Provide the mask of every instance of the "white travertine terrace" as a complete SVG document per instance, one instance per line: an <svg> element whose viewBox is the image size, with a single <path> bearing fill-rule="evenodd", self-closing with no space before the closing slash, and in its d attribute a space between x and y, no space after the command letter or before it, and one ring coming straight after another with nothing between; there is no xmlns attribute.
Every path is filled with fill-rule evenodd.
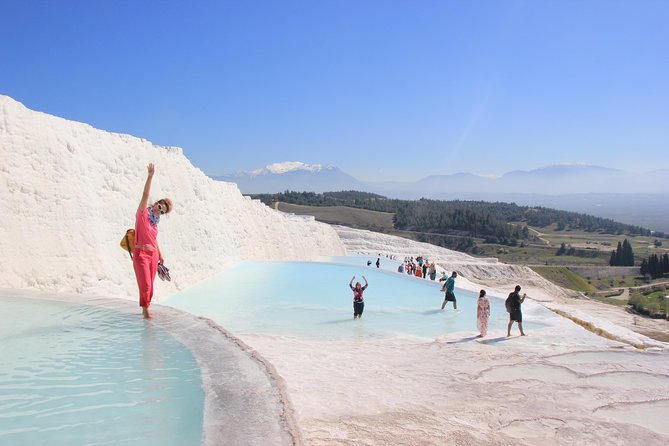
<svg viewBox="0 0 669 446"><path fill-rule="evenodd" d="M310 260L357 251L398 257L424 255L445 270L461 273L456 286L473 290L485 287L491 296L503 297L518 282L531 297L524 305L525 319L543 324L523 338L493 331L481 341L472 333L446 333L431 342L400 340L320 341L256 334L238 336L249 348L245 352L272 364L266 368L273 378L300 431L294 438L311 445L357 444L430 445L455 444L497 445L626 444L665 445L669 442L666 414L669 410L669 362L667 344L647 338L624 326L629 319L621 311L574 298L524 267L508 265L386 235L329 226L309 219L282 214L241 195L234 184L213 181L192 165L178 148L156 146L144 139L98 130L86 125L32 111L10 98L0 95L0 289L74 294L84 302L97 296L136 299L136 286L129 257L117 246L125 229L132 226L149 162L157 166L151 198L171 197L175 211L161 222L159 240L174 282L157 282L157 300L213 275L239 260ZM567 319L542 310L543 306L608 332L618 341L598 336ZM153 314L160 319L160 305Z"/></svg>

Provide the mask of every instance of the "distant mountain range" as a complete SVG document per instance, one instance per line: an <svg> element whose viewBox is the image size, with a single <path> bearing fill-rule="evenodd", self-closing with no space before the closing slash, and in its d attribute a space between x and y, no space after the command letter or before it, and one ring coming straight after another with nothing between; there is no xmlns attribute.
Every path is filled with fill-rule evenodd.
<svg viewBox="0 0 669 446"><path fill-rule="evenodd" d="M213 179L236 183L243 194L277 193L285 190L319 192L346 190L356 190L376 193L392 198L410 199L427 198L449 200L454 199L514 202L521 205L536 205L591 214L662 231L669 232L669 193L667 189L669 170L657 170L641 174L637 174L600 166L580 164L564 164L543 167L528 171L512 171L495 178L466 173L429 176L414 182L363 182L333 166L295 162L273 164L252 172L218 176Z"/></svg>
<svg viewBox="0 0 669 446"><path fill-rule="evenodd" d="M458 193L527 193L551 195L594 193L663 193L662 183L669 177L669 170L658 170L642 174L636 174L604 167L588 165L575 164L549 166L527 171L513 171L496 178L487 177L466 173L460 173L449 175L435 175L424 178L413 183L382 183L382 188L389 193L394 192L416 197L422 195L429 196Z"/></svg>

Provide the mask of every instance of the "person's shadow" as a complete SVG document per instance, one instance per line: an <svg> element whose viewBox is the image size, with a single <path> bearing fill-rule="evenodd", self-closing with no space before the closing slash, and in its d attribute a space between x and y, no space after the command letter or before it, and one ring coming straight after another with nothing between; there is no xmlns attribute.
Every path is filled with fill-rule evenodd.
<svg viewBox="0 0 669 446"><path fill-rule="evenodd" d="M321 322L321 324L329 324L327 325L341 324L348 323L354 321L354 319L352 318L346 318L348 319L344 319L325 321Z"/></svg>
<svg viewBox="0 0 669 446"><path fill-rule="evenodd" d="M429 310L422 312L422 314L427 315L431 315L435 314L442 313L442 310L436 309L434 310Z"/></svg>
<svg viewBox="0 0 669 446"><path fill-rule="evenodd" d="M479 341L480 343L487 344L494 344L508 340L509 338L505 336L501 336L501 337L487 339L483 339Z"/></svg>
<svg viewBox="0 0 669 446"><path fill-rule="evenodd" d="M471 337L467 337L459 339L460 340L450 341L446 342L446 344L454 344L467 342L475 340L480 337L476 336L473 336Z"/></svg>

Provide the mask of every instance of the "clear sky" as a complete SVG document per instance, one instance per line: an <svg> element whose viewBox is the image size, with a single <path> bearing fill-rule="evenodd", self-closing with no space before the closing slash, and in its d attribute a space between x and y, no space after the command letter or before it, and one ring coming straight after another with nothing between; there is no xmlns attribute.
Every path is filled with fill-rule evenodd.
<svg viewBox="0 0 669 446"><path fill-rule="evenodd" d="M274 162L299 161L334 165L362 180L413 180L429 175L462 172L498 174L517 169L526 170L558 163L588 163L640 172L669 166L669 1L635 0L525 0L437 0L174 1L0 0L0 92L38 110L112 131L132 134L162 145L182 146L187 157L209 175L253 170Z"/></svg>

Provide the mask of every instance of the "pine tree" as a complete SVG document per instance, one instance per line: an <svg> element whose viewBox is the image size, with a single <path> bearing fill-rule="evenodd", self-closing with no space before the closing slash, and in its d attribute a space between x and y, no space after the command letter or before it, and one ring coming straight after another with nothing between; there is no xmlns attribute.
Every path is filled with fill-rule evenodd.
<svg viewBox="0 0 669 446"><path fill-rule="evenodd" d="M623 264L623 251L621 242L618 242L615 255L615 265L618 266L622 266Z"/></svg>
<svg viewBox="0 0 669 446"><path fill-rule="evenodd" d="M640 273L643 277L644 276L648 275L648 261L647 259L643 259L640 268Z"/></svg>
<svg viewBox="0 0 669 446"><path fill-rule="evenodd" d="M628 240L624 239L622 246L621 257L621 261L620 265L625 266L634 266L634 256L632 247Z"/></svg>
<svg viewBox="0 0 669 446"><path fill-rule="evenodd" d="M654 254L649 257L649 262L648 269L649 273L652 278L658 278L661 273L659 269L660 264L659 266L658 255Z"/></svg>
<svg viewBox="0 0 669 446"><path fill-rule="evenodd" d="M609 261L609 265L612 266L616 266L616 252L615 250L611 252L611 256Z"/></svg>

